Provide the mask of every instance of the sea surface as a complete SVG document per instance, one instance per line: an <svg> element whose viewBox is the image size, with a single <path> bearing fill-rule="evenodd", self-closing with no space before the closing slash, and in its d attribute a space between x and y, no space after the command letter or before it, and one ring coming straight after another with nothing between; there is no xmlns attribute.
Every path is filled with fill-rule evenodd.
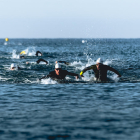
<svg viewBox="0 0 140 140"><path fill-rule="evenodd" d="M0 140L79 140L140 140L140 62L140 39L10 39L6 43L4 39L0 39ZM55 81L49 78L40 81L39 79L55 69L55 61L64 61L69 62L69 65L61 64L63 69L79 74L85 67L95 64L99 57L103 59L104 64L108 65L119 71L122 76L119 79L115 73L108 71L108 75L109 81L103 83L95 81L93 70L86 71L83 78L76 79L75 77L67 76L64 81ZM10 66L13 62L14 63L23 69L11 71ZM36 61L41 58L42 58L49 62L47 65L43 62L37 65ZM24 60L20 58L21 50L26 52ZM35 56L36 51L42 52L43 56ZM25 63L29 61L29 65Z"/></svg>

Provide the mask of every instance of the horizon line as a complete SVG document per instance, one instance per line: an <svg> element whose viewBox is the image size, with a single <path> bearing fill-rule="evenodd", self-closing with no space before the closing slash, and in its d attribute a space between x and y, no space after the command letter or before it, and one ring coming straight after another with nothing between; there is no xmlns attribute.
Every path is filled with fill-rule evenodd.
<svg viewBox="0 0 140 140"><path fill-rule="evenodd" d="M69 38L61 38L63 37L58 38L60 37L56 38L57 37L51 38L23 38L25 37L21 38L23 37L19 38L12 38L6 37L4 38L0 38L1 39L7 39L5 38L12 39L140 39L140 37L138 38L139 37L135 38L133 37L129 38L125 37L127 38L124 37L124 38L119 37L121 38L108 38L110 37L106 38L90 38L84 37L86 38L81 37L83 38L79 38L75 37L77 38L73 38L67 37Z"/></svg>

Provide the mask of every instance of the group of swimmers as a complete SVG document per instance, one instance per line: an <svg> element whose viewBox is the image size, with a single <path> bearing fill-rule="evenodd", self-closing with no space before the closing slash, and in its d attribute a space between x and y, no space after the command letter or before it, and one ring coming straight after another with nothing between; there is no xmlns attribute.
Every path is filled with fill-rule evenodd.
<svg viewBox="0 0 140 140"><path fill-rule="evenodd" d="M80 76L83 77L84 77L83 74L88 70L93 70L94 72L94 73L96 80L103 82L107 80L107 72L108 70L113 72L117 74L119 78L120 76L121 78L121 74L118 71L111 67L107 65L105 65L103 64L103 60L100 58L98 58L95 65L92 65L88 67L86 67L80 72ZM50 72L49 74L39 79L40 80L45 78L49 78L49 77L53 79L58 79L62 80L65 79L65 78L67 75L76 76L76 79L80 78L79 77L79 75L75 73L68 72L67 70L63 70L60 63L64 63L68 65L68 63L64 61L59 61L57 62L56 60L55 69L55 70ZM47 64L49 63L45 60L41 58L42 59L40 59L37 61L35 62L38 64L42 61L46 63ZM11 70L14 70L15 68L18 69L16 68L21 69L14 64L11 64ZM37 50L36 55L37 57L39 53L40 53L42 57L42 53L38 51ZM30 62L26 62L27 65Z"/></svg>

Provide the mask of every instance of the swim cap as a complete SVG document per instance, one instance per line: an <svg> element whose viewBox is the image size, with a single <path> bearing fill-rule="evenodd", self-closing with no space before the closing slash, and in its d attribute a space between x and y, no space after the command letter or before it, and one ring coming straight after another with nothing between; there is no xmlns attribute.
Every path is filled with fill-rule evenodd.
<svg viewBox="0 0 140 140"><path fill-rule="evenodd" d="M13 62L11 65L11 68L16 68L16 66Z"/></svg>
<svg viewBox="0 0 140 140"><path fill-rule="evenodd" d="M60 68L61 68L61 65L58 63L55 64L55 69Z"/></svg>
<svg viewBox="0 0 140 140"><path fill-rule="evenodd" d="M24 52L23 50L21 53L20 51L20 56L22 54L26 54L25 50Z"/></svg>
<svg viewBox="0 0 140 140"><path fill-rule="evenodd" d="M103 63L103 60L100 58L98 58L96 62L97 63Z"/></svg>

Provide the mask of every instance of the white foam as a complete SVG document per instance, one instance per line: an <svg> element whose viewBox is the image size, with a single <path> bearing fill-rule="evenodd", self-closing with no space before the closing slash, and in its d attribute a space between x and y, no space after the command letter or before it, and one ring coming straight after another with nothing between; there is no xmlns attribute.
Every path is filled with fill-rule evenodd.
<svg viewBox="0 0 140 140"><path fill-rule="evenodd" d="M30 81L29 79L25 78L24 82L27 83L39 83L39 82L38 78L36 81Z"/></svg>
<svg viewBox="0 0 140 140"><path fill-rule="evenodd" d="M39 64L40 65L41 64L42 65L46 65L46 64L46 62L41 61ZM47 60L48 64L47 65L50 65L49 64L49 60L48 62ZM36 64L37 64L37 62L33 62Z"/></svg>
<svg viewBox="0 0 140 140"><path fill-rule="evenodd" d="M4 42L4 45L8 45L8 43L6 42Z"/></svg>
<svg viewBox="0 0 140 140"><path fill-rule="evenodd" d="M108 76L109 78L115 82L118 82L120 78L119 78L117 74L113 74L112 76Z"/></svg>
<svg viewBox="0 0 140 140"><path fill-rule="evenodd" d="M80 61L75 61L71 63L70 62L70 66L73 66L78 67L84 64Z"/></svg>
<svg viewBox="0 0 140 140"><path fill-rule="evenodd" d="M50 78L46 79L42 79L41 81L41 84L56 84L58 83Z"/></svg>
<svg viewBox="0 0 140 140"><path fill-rule="evenodd" d="M2 78L0 75L0 81L6 81L11 78Z"/></svg>
<svg viewBox="0 0 140 140"><path fill-rule="evenodd" d="M88 41L86 40L82 40L82 43L86 43Z"/></svg>
<svg viewBox="0 0 140 140"><path fill-rule="evenodd" d="M39 54L38 52L38 56L41 56L40 52Z"/></svg>
<svg viewBox="0 0 140 140"><path fill-rule="evenodd" d="M103 64L108 65L112 63L112 60L108 60L107 58L107 60L103 62Z"/></svg>
<svg viewBox="0 0 140 140"><path fill-rule="evenodd" d="M20 56L16 54L16 50L13 50L12 55L11 59L12 58L15 59L19 59L20 57Z"/></svg>
<svg viewBox="0 0 140 140"><path fill-rule="evenodd" d="M66 80L70 80L71 78L67 76L65 78Z"/></svg>
<svg viewBox="0 0 140 140"><path fill-rule="evenodd" d="M31 56L35 56L36 52L35 47L32 47L28 48L29 52L28 55Z"/></svg>
<svg viewBox="0 0 140 140"><path fill-rule="evenodd" d="M82 80L85 81L90 81L95 78L93 77L89 77L89 75L84 75L84 77L82 77Z"/></svg>
<svg viewBox="0 0 140 140"><path fill-rule="evenodd" d="M29 56L35 56L36 52L35 47L30 47L24 50L21 51L25 51L26 55Z"/></svg>

